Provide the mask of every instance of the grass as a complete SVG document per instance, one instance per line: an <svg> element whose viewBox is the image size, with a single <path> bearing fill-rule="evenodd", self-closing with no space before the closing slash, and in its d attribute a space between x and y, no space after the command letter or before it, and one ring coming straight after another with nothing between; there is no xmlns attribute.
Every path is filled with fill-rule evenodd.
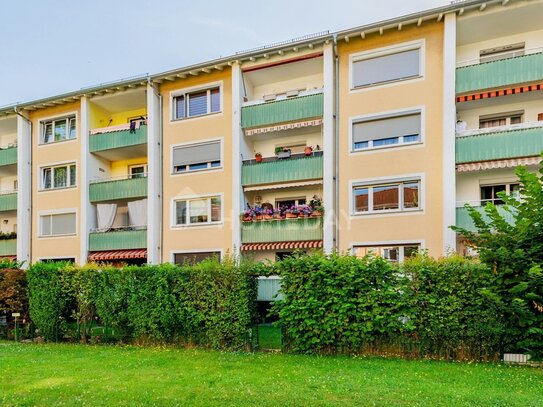
<svg viewBox="0 0 543 407"><path fill-rule="evenodd" d="M258 325L258 342L261 349L281 349L281 328L269 325Z"/></svg>
<svg viewBox="0 0 543 407"><path fill-rule="evenodd" d="M150 348L127 346L93 346L62 344L21 344L0 342L0 405L74 406L79 405L203 405L208 406L243 405L276 406L304 405L319 406L323 405L440 406L543 406L543 370L525 367L515 367L496 364L472 364L375 358L335 357L323 357L266 353L228 353L160 347Z"/></svg>

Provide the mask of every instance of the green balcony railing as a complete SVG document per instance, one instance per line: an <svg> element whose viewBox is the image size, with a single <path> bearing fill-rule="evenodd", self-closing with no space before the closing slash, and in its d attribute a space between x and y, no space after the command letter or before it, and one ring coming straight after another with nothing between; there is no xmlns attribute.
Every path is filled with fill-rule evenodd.
<svg viewBox="0 0 543 407"><path fill-rule="evenodd" d="M12 211L17 209L17 192L12 192L14 193L10 193L0 194L0 211Z"/></svg>
<svg viewBox="0 0 543 407"><path fill-rule="evenodd" d="M538 156L543 150L543 127L530 128L506 131L500 131L456 138L456 164L519 157Z"/></svg>
<svg viewBox="0 0 543 407"><path fill-rule="evenodd" d="M147 126L143 125L131 133L129 129L105 133L95 134L90 136L90 152L95 152L139 145L147 143Z"/></svg>
<svg viewBox="0 0 543 407"><path fill-rule="evenodd" d="M509 85L511 85L543 80L543 52L522 56L462 67L456 68L456 93L462 93L480 90L497 88Z"/></svg>
<svg viewBox="0 0 543 407"><path fill-rule="evenodd" d="M136 249L145 249L147 246L147 230L143 229L141 230L127 230L103 232L104 233L96 232L89 233L89 251L123 250Z"/></svg>
<svg viewBox="0 0 543 407"><path fill-rule="evenodd" d="M270 301L281 300L284 298L282 293L280 292L281 286L281 278L276 276L270 277L262 277L258 278L257 283L257 301Z"/></svg>
<svg viewBox="0 0 543 407"><path fill-rule="evenodd" d="M89 198L91 202L109 201L114 200L138 198L142 198L147 196L147 177L139 177L137 178L115 180L109 180L101 182L94 182L89 185Z"/></svg>
<svg viewBox="0 0 543 407"><path fill-rule="evenodd" d="M314 95L303 96L248 106L242 108L242 128L252 128L259 127L281 123L320 117L323 115L323 93L313 94Z"/></svg>
<svg viewBox="0 0 543 407"><path fill-rule="evenodd" d="M463 207L457 207L456 210L456 226L472 231L476 230L472 220L468 212L467 208ZM511 213L505 210L503 206L497 206L499 212L505 219L508 223L513 224L513 217ZM487 220L489 219L484 210L484 206L480 206L476 208L479 213L483 214L483 219Z"/></svg>
<svg viewBox="0 0 543 407"><path fill-rule="evenodd" d="M9 239L7 240L0 240L0 256L13 256L17 254L17 240L15 239Z"/></svg>
<svg viewBox="0 0 543 407"><path fill-rule="evenodd" d="M4 166L16 164L17 162L17 147L10 147L8 148L0 149L0 166Z"/></svg>
<svg viewBox="0 0 543 407"><path fill-rule="evenodd" d="M323 156L323 154L306 157L282 159L258 163L253 162L249 163L242 164L242 185L244 186L284 182L315 179L319 179L323 177Z"/></svg>
<svg viewBox="0 0 543 407"><path fill-rule="evenodd" d="M299 241L322 240L323 234L322 217L316 218L299 218L279 220L248 222L242 222L241 226L242 238L242 243L261 243L282 242Z"/></svg>

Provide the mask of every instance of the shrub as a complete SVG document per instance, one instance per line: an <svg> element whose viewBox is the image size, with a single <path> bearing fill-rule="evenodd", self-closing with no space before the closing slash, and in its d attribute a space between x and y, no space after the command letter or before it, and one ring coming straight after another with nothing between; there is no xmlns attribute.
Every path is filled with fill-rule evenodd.
<svg viewBox="0 0 543 407"><path fill-rule="evenodd" d="M26 273L22 270L14 268L2 268L0 265L0 313L12 313L17 312L21 313L21 318L28 318L28 305L27 284Z"/></svg>

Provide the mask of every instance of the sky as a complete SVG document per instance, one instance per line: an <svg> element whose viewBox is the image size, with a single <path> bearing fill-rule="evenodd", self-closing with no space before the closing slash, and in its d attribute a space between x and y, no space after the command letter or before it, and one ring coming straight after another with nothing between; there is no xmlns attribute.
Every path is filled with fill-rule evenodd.
<svg viewBox="0 0 543 407"><path fill-rule="evenodd" d="M0 37L3 41L0 57L0 106L43 98L106 82L148 73L153 74L229 55L236 52L326 30L337 31L448 4L447 0L315 0L311 1L285 0L262 1L232 0L228 1L144 0L38 0L15 1L0 0Z"/></svg>

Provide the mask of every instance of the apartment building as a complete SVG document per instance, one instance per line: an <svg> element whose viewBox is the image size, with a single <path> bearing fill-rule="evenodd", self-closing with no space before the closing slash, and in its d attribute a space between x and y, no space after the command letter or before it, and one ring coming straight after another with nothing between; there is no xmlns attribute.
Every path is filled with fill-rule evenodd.
<svg viewBox="0 0 543 407"><path fill-rule="evenodd" d="M207 257L239 254L259 260L280 258L296 250L335 250L361 256L371 251L397 262L422 249L434 257L456 250L466 253L462 240L449 227L455 225L473 227L462 204L499 203L498 192L519 194L513 168L520 163L535 169L543 146L543 106L539 99L543 84L543 25L537 17L543 13L543 1L468 0L431 10L333 33L324 32L149 76L131 78L44 99L0 108L0 209L2 213L0 255L29 263L57 259L141 264L148 263L198 261Z"/></svg>

